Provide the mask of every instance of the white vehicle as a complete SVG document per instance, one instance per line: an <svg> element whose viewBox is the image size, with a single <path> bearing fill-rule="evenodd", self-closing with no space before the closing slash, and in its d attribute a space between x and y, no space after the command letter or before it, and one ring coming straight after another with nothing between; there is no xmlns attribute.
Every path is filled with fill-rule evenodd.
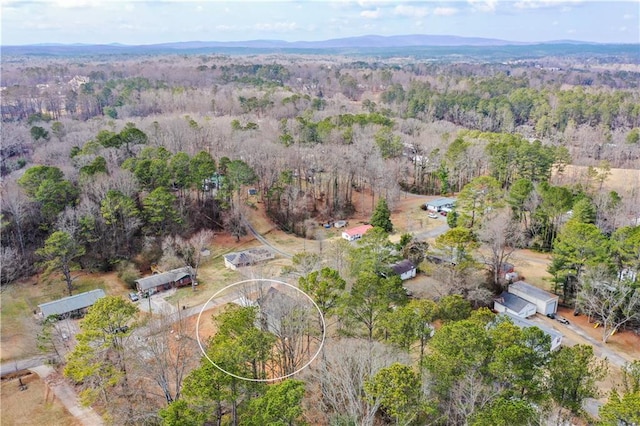
<svg viewBox="0 0 640 426"><path fill-rule="evenodd" d="M439 217L437 213L432 213L434 212L428 214L428 216L429 218L436 219Z"/></svg>
<svg viewBox="0 0 640 426"><path fill-rule="evenodd" d="M334 223L334 227L337 228L341 228L346 226L347 225L347 221L343 220L339 220Z"/></svg>

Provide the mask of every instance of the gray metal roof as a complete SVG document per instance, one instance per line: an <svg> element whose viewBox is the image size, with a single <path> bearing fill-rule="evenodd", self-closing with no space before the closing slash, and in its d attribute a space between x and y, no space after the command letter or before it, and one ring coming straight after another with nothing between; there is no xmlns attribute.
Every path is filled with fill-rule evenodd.
<svg viewBox="0 0 640 426"><path fill-rule="evenodd" d="M224 255L224 257L227 261L236 266L240 266L244 265L257 263L266 260L275 258L275 255L268 248L264 247L259 247L250 249L240 252L232 252Z"/></svg>
<svg viewBox="0 0 640 426"><path fill-rule="evenodd" d="M509 290L516 289L521 291L539 300L546 301L557 299L559 297L553 294L534 286L523 281L517 281L509 286Z"/></svg>
<svg viewBox="0 0 640 426"><path fill-rule="evenodd" d="M510 318L513 324L521 328L530 327L537 327L550 336L552 340L563 337L562 333L561 333L554 329L543 324L534 322L514 315L507 312L498 314L500 316L506 316Z"/></svg>
<svg viewBox="0 0 640 426"><path fill-rule="evenodd" d="M50 302L45 303L38 305L44 318L52 315L60 315L64 314L92 306L97 300L105 296L105 292L101 289L94 290L74 295Z"/></svg>
<svg viewBox="0 0 640 426"><path fill-rule="evenodd" d="M445 198L441 198L425 203L427 206L440 207L455 204L456 200L457 199L443 197Z"/></svg>
<svg viewBox="0 0 640 426"><path fill-rule="evenodd" d="M510 310L518 313L523 311L529 306L533 307L534 311L536 307L535 305L515 295L505 291L496 298L495 301L504 306Z"/></svg>
<svg viewBox="0 0 640 426"><path fill-rule="evenodd" d="M145 291L163 285L172 283L184 277L192 274L192 269L187 266L162 273L153 275L136 280L137 286L140 291Z"/></svg>

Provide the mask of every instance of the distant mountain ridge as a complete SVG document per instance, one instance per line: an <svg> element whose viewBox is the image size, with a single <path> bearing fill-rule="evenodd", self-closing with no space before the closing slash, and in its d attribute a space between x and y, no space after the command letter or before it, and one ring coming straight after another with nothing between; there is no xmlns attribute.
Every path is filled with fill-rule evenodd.
<svg viewBox="0 0 640 426"><path fill-rule="evenodd" d="M372 57L383 58L409 57L414 59L424 59L444 61L505 61L538 58L553 56L589 58L605 57L609 60L623 60L632 63L640 63L639 44L612 44L565 40L538 42L520 42L489 38L415 34L391 36L368 35L319 41L250 40L244 41L193 41L164 43L141 45L126 45L118 43L100 44L74 43L75 44L47 43L14 46L2 45L2 57L36 56L51 57L92 57L97 55L124 56L136 55L205 54L246 55L283 54L334 55L368 58Z"/></svg>
<svg viewBox="0 0 640 426"><path fill-rule="evenodd" d="M331 39L319 41L290 41L268 39L262 40L230 41L194 41L159 43L140 45L129 45L118 43L95 44L81 43L66 44L62 43L43 43L19 46L23 47L73 47L106 46L113 48L148 48L175 49L228 48L286 49L330 49L353 48L369 48L434 47L450 47L473 46L484 47L497 46L547 44L598 44L596 43L570 40L535 42L522 42L480 37L468 37L449 35L410 34L389 36L371 35Z"/></svg>
<svg viewBox="0 0 640 426"><path fill-rule="evenodd" d="M372 35L332 39L320 41L299 41L291 42L280 40L253 40L228 42L210 41L200 41L165 43L150 46L180 49L187 48L222 47L271 48L321 49L334 48L376 48L434 46L496 46L533 44L496 39L475 37L466 37L446 35L428 35L414 34L410 35L384 36Z"/></svg>

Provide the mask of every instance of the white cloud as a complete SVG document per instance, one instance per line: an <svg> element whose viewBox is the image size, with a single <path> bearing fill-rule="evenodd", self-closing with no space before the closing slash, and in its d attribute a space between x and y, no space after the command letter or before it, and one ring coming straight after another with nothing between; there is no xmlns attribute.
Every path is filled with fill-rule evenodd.
<svg viewBox="0 0 640 426"><path fill-rule="evenodd" d="M458 9L450 7L439 7L434 10L434 15L441 16L450 16L454 15L458 13Z"/></svg>
<svg viewBox="0 0 640 426"><path fill-rule="evenodd" d="M468 0L468 3L476 10L483 12L494 12L498 3L498 0Z"/></svg>
<svg viewBox="0 0 640 426"><path fill-rule="evenodd" d="M635 15L631 14L625 14L624 16L623 14L623 19L626 20L630 20L635 18Z"/></svg>
<svg viewBox="0 0 640 426"><path fill-rule="evenodd" d="M621 32L625 32L627 31L627 27L625 26L623 26L619 28L620 33Z"/></svg>
<svg viewBox="0 0 640 426"><path fill-rule="evenodd" d="M561 11L566 12L570 11L572 9L568 6L579 4L583 2L583 0L519 0L514 5L515 7L521 9L536 9L541 8L563 6Z"/></svg>
<svg viewBox="0 0 640 426"><path fill-rule="evenodd" d="M215 26L215 29L218 31L234 31L238 29L235 25L222 25L224 24Z"/></svg>
<svg viewBox="0 0 640 426"><path fill-rule="evenodd" d="M254 25L253 29L260 31L286 32L293 31L298 29L298 24L294 22L278 22L274 23L258 23Z"/></svg>
<svg viewBox="0 0 640 426"><path fill-rule="evenodd" d="M100 1L96 0L57 0L53 2L53 5L62 8L68 9L77 8L81 8L96 7L100 5Z"/></svg>
<svg viewBox="0 0 640 426"><path fill-rule="evenodd" d="M381 16L381 12L380 8L376 8L375 10L365 10L360 13L360 16L364 18L371 19L377 19Z"/></svg>
<svg viewBox="0 0 640 426"><path fill-rule="evenodd" d="M430 10L426 7L421 7L406 5L399 5L394 8L393 12L395 15L420 18L428 15Z"/></svg>

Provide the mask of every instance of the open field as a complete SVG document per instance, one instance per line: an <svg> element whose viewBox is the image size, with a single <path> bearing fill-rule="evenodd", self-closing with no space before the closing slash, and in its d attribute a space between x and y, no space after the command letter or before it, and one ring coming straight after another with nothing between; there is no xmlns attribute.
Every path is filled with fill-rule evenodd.
<svg viewBox="0 0 640 426"><path fill-rule="evenodd" d="M53 392L46 393L47 386L36 374L31 373L21 379L27 386L26 390L20 392L18 378L4 381L1 386L0 413L0 423L4 426L24 425L77 426L82 425L62 405L54 396Z"/></svg>
<svg viewBox="0 0 640 426"><path fill-rule="evenodd" d="M629 196L634 191L640 190L640 168L636 169L628 169L610 168L610 174L602 184L603 189L613 190L624 196ZM561 176L554 174L552 181L555 184L581 183L586 185L588 181L587 174L588 166L566 165L564 172ZM592 180L591 186L597 189L600 184Z"/></svg>

